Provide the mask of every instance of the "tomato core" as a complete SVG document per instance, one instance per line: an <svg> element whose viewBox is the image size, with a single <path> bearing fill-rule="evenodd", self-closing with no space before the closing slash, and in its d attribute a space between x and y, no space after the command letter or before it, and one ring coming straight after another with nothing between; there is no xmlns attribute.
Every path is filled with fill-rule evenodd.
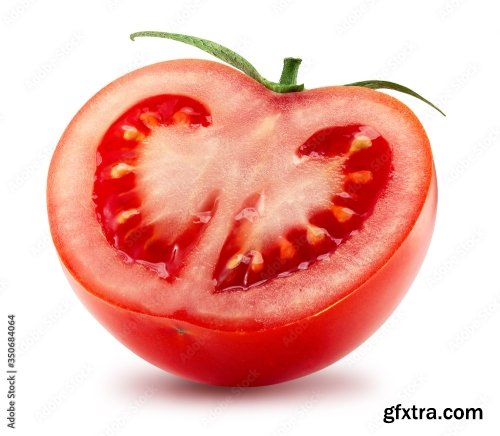
<svg viewBox="0 0 500 436"><path fill-rule="evenodd" d="M353 124L345 126L334 126L317 131L296 149L293 159L298 164L310 160L321 162L327 168L334 161L342 165L331 166L337 173L341 167L342 188L341 192L332 192L328 204L319 205L308 217L306 221L290 227L282 234L274 238L252 238L254 226L258 225L265 196L261 191L242 199L241 205L234 213L233 224L221 249L213 273L214 292L246 290L272 279L287 276L305 269L314 263L328 258L337 248L359 229L373 210L378 198L382 195L392 170L392 153L389 144L374 128L365 125ZM163 279L172 280L180 276L186 258L203 236L217 210L218 201L223 201L223 194L215 189L196 210L191 211L192 219L184 225L184 230L174 237L162 234L152 223L145 220L141 211L141 199L136 190L136 169L141 163L141 148L157 127L182 126L187 129L211 128L212 120L209 111L199 102L189 97L174 95L160 95L143 100L122 114L109 128L98 146L93 197L97 218L109 243L122 254L125 262L136 262L155 272ZM176 174L169 174L164 183L175 181ZM173 207L165 203L164 208Z"/></svg>

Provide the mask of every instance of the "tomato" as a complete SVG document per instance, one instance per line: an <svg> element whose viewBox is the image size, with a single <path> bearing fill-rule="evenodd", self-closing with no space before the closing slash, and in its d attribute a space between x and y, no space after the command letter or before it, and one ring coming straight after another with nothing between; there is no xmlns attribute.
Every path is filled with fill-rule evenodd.
<svg viewBox="0 0 500 436"><path fill-rule="evenodd" d="M90 99L70 123L57 146L49 169L47 198L51 232L65 272L80 300L113 335L150 363L186 378L210 384L240 386L271 384L303 376L331 364L359 345L390 315L414 279L430 242L436 211L436 179L428 137L414 114L396 98L362 86L335 86L304 91L295 83L296 69L284 87L266 88L260 81L223 64L204 60L174 60L148 66L117 79Z"/></svg>

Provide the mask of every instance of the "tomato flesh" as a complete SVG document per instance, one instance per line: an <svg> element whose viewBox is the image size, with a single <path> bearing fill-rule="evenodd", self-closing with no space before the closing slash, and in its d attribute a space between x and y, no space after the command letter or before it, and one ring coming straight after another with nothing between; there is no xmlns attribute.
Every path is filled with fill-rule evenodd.
<svg viewBox="0 0 500 436"><path fill-rule="evenodd" d="M343 242L361 227L363 222L370 214L390 175L392 154L390 145L373 127L355 124L320 129L295 150L296 162L311 159L321 161L326 165L334 158L342 157L343 192L332 193L329 207L313 211L303 225L290 227L274 241L251 240L252 226L260 217L259 203L264 201L263 195L257 192L244 200L241 207L234 215L234 223L222 248L213 273L215 293L228 291L245 290L275 278L281 278L306 269L315 262L326 259ZM138 263L157 273L159 277L171 281L180 275L186 258L198 242L213 216L221 194L216 191L192 214L193 218L184 224L184 230L178 235L162 235L152 223L145 223L141 214L141 199L135 190L135 169L140 163L141 148L154 130L159 127L182 125L189 129L207 128L212 124L208 109L192 98L176 95L159 95L139 102L119 117L108 129L97 150L97 162L93 196L97 217L110 244L122 253L124 261Z"/></svg>

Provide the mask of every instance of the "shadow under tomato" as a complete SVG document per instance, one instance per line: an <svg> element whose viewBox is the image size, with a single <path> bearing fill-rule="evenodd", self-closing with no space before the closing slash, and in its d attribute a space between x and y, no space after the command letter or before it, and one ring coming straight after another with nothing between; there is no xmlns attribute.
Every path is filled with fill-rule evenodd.
<svg viewBox="0 0 500 436"><path fill-rule="evenodd" d="M365 374L355 368L338 366L326 369L311 375L295 380L274 385L248 388L211 386L188 381L171 375L155 368L150 368L134 374L128 373L126 377L116 374L118 379L112 379L112 383L116 385L121 394L133 398L137 397L149 387L153 389L157 398L173 399L177 402L193 405L193 403L201 405L230 399L233 402L242 404L284 402L296 403L297 400L306 401L316 397L322 400L369 396L376 388L376 383Z"/></svg>

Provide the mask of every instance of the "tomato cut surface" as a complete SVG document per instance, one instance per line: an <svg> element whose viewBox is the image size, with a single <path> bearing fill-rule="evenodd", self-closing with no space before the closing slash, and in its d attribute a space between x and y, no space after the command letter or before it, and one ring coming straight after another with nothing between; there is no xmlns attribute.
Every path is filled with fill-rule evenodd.
<svg viewBox="0 0 500 436"><path fill-rule="evenodd" d="M287 189L255 172L265 172L264 162L257 168L246 168L227 176L226 184L237 184L247 180L258 180L240 193L247 196L232 214L234 222L222 247L213 272L214 291L242 290L306 269L315 262L324 260L361 225L370 214L378 197L388 181L392 158L390 146L373 127L350 125L323 129L315 133L294 151L280 156L284 165L280 175ZM200 187L196 180L214 171L226 172L225 149L233 145L222 143L204 148L207 137L203 137L195 150L186 147L184 137L180 142L170 130L184 136L195 135L197 129L209 126L211 122L207 109L193 99L176 95L163 95L146 99L125 112L107 131L97 150L97 164L93 198L96 204L96 213L109 242L122 253L128 261L140 264L155 272L162 278L173 280L182 277L181 269L190 253L196 246L216 212L217 203L226 201L226 191L217 183L212 185L209 178ZM143 183L142 191L148 191L148 183L159 174L166 173L168 194L165 206L158 205L156 197L152 212L148 214L147 203L143 204L137 183ZM182 198L173 203L168 199L176 190L196 199ZM148 153L166 154L166 160L158 156L148 162ZM179 187L175 178L185 179L196 181L191 187L187 180ZM203 162L195 162L193 154L200 154Z"/></svg>
<svg viewBox="0 0 500 436"><path fill-rule="evenodd" d="M121 339L137 352L159 366L194 379L219 384L234 384L249 371L248 362L260 372L259 385L299 376L339 358L368 336L388 315L411 282L423 258L432 231L436 199L434 171L429 144L423 128L408 108L390 96L372 90L354 87L333 87L283 94L274 93L230 67L207 61L184 60L159 63L131 73L106 87L84 106L63 135L51 164L48 187L48 206L52 234L62 261L79 296L114 334L122 337L125 325L141 323L143 331ZM293 340L296 350L282 338L306 322L308 334L300 327L300 340ZM195 345L200 351L186 360L179 357ZM328 318L337 332L320 332ZM222 366L211 373L201 367L205 363ZM273 360L269 361L258 349L264 345ZM287 358L294 370L278 369ZM370 304L374 313L368 316L363 304ZM234 361L223 369L228 356Z"/></svg>

